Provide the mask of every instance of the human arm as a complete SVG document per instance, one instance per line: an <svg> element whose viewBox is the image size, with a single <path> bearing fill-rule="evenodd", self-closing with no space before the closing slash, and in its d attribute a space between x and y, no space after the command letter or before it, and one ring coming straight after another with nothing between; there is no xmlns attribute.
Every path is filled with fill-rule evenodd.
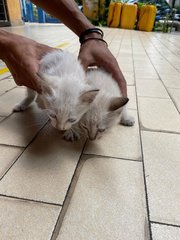
<svg viewBox="0 0 180 240"><path fill-rule="evenodd" d="M95 65L101 68L103 68L107 71L111 73L113 77L117 82L121 90L123 96L127 97L127 90L126 81L121 71L115 58L103 42L95 40L91 40L84 43L80 48L79 57L85 69L89 66ZM94 28L94 27L83 14L79 10L74 0L47 0L41 1L43 0L32 0L35 4L41 7L51 14L59 19L79 37L80 37L81 33L90 28ZM88 34L87 38L91 37L98 38L101 36L96 33Z"/></svg>
<svg viewBox="0 0 180 240"><path fill-rule="evenodd" d="M38 91L41 91L37 85L37 75L39 64L40 59L43 55L52 50L50 47L40 44L28 39L18 36L14 34L7 37L12 40L9 42L9 46L3 46L3 52L5 55L4 59L0 56L4 60L11 72L15 79L16 83L20 85L24 85L32 88ZM112 74L114 78L117 82L122 92L123 96L127 96L126 82L116 60L104 43L102 41L92 40L82 44L80 50L79 57L85 69L89 66L95 65L106 70ZM74 0L32 0L32 2L41 7L52 15L58 18L79 37L83 31L94 27L87 19L78 8ZM99 38L99 33L90 33L87 37ZM1 33L0 38L1 39ZM1 40L0 41L1 46Z"/></svg>

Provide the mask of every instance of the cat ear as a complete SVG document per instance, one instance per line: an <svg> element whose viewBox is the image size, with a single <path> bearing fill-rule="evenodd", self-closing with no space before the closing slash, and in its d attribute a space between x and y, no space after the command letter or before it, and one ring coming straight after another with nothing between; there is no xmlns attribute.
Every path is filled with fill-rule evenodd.
<svg viewBox="0 0 180 240"><path fill-rule="evenodd" d="M95 98L99 91L100 90L97 89L93 90L87 91L81 94L80 99L82 102L87 103L89 104L93 102Z"/></svg>
<svg viewBox="0 0 180 240"><path fill-rule="evenodd" d="M120 108L124 106L129 100L127 97L115 97L113 99L112 97L109 107L109 109L107 110L111 111L115 111Z"/></svg>

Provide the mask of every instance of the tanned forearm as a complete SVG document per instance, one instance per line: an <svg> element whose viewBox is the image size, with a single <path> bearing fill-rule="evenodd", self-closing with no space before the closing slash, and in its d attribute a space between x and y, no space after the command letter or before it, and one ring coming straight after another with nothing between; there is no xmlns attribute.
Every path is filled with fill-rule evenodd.
<svg viewBox="0 0 180 240"><path fill-rule="evenodd" d="M79 9L75 1L73 0L32 0L33 3L42 8L49 13L55 17L59 19L69 28L77 35L80 36L81 33L87 29L92 28L93 26L87 19Z"/></svg>
<svg viewBox="0 0 180 240"><path fill-rule="evenodd" d="M4 58L5 50L5 45L8 44L10 37L10 33L9 33L5 31L0 29L0 59L3 59Z"/></svg>

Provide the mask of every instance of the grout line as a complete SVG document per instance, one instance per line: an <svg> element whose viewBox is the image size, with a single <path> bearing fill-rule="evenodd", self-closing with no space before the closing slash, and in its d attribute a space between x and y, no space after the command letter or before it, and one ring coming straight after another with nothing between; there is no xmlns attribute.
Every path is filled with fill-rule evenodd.
<svg viewBox="0 0 180 240"><path fill-rule="evenodd" d="M152 36L161 43L164 47L168 49L169 52L170 50L170 53L176 57L177 57L177 54L175 54L174 50L171 49L171 46L170 47L166 45L167 44L163 41L162 40L162 39L157 37L157 35ZM172 44L172 42L168 40L165 41L169 42L168 41L171 43L171 45L173 45L175 44ZM180 50L180 48L175 45L175 47L179 49L177 50ZM176 69L172 64L171 65ZM159 52L161 53L160 50Z"/></svg>
<svg viewBox="0 0 180 240"><path fill-rule="evenodd" d="M17 86L15 86L11 88L0 94L0 97L11 91L12 91L12 90L17 88ZM6 79L7 78L3 79L6 80ZM14 81L14 80L13 79L13 81Z"/></svg>
<svg viewBox="0 0 180 240"><path fill-rule="evenodd" d="M60 204L47 202L38 200L31 199L27 198L23 198L15 196L8 195L2 194L0 192L0 197L8 198L13 199L25 201L37 203L50 205L62 207L62 205Z"/></svg>
<svg viewBox="0 0 180 240"><path fill-rule="evenodd" d="M151 96L141 96L137 95L138 98L143 98L156 99L170 100L172 100L168 97L159 97L153 96L155 97Z"/></svg>
<svg viewBox="0 0 180 240"><path fill-rule="evenodd" d="M152 237L152 231L150 221L150 211L149 206L148 195L146 179L145 167L144 160L143 148L142 141L141 129L140 122L140 118L139 109L138 100L136 84L136 75L135 78L135 90L137 105L137 111L139 127L139 131L140 141L142 156L142 160L143 176L144 182L145 198L146 202L147 218L148 218L147 221L148 221L147 223L149 232L147 233L148 235L149 240L153 240ZM133 58L133 67L134 65L134 51L132 43L132 37L131 39L132 54ZM139 39L139 34L137 34L137 35Z"/></svg>
<svg viewBox="0 0 180 240"><path fill-rule="evenodd" d="M59 215L53 230L50 240L56 240L59 234L63 221L67 211L72 197L78 180L81 172L81 170L85 161L86 160L82 158L84 149L86 144L86 142L85 142L80 155L79 160L74 171L74 173L73 175L67 191L62 207L62 208Z"/></svg>
<svg viewBox="0 0 180 240"><path fill-rule="evenodd" d="M90 157L95 158L96 157L101 158L99 157L106 158L110 158L119 160L128 161L138 162L142 162L142 160L138 159L137 160L133 159L123 158L110 156L106 156L98 154L84 153L83 156L86 157Z"/></svg>
<svg viewBox="0 0 180 240"><path fill-rule="evenodd" d="M147 51L143 44L142 45L143 47L148 57L148 58L153 66L159 78L166 90L168 94L176 109L179 114L180 112L177 105L175 101L168 90L168 86L167 88L163 81L159 73L155 67L153 62L149 56ZM174 67L173 68L175 67L165 58L164 57L161 52L158 51L156 47L157 46L155 46L151 43L153 42L148 39L150 38L147 38L148 40L153 46L156 50L163 58L164 59L168 62L169 62L170 65ZM140 37L141 42L142 44L142 41Z"/></svg>
<svg viewBox="0 0 180 240"><path fill-rule="evenodd" d="M32 142L36 139L38 135L43 129L47 124L48 123L48 119L47 121L37 132L32 139L27 145L28 146L24 147L24 149L14 162L12 164L5 172L2 176L1 178L0 176L0 182L4 177L15 164L26 150ZM9 145L4 145L7 146ZM17 147L19 146L14 146Z"/></svg>
<svg viewBox="0 0 180 240"><path fill-rule="evenodd" d="M180 135L180 132L176 132L163 130L149 129L142 126L141 127L141 131L153 132L160 133L169 134L173 134Z"/></svg>
<svg viewBox="0 0 180 240"><path fill-rule="evenodd" d="M167 226L176 227L180 228L180 225L172 224L161 222L154 221L150 221L151 223L152 224L163 225Z"/></svg>

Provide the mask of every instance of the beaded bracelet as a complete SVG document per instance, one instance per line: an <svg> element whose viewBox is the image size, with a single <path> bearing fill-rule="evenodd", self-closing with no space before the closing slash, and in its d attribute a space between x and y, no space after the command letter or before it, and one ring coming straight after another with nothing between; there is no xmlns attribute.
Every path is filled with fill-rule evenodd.
<svg viewBox="0 0 180 240"><path fill-rule="evenodd" d="M104 39L100 38L90 37L92 38L83 39L83 42L82 40L81 45L90 40L99 40L105 43L107 47L109 45L107 43Z"/></svg>
<svg viewBox="0 0 180 240"><path fill-rule="evenodd" d="M102 30L98 28L90 28L81 33L79 39L79 41L82 45L82 41L83 43L85 39L84 38L85 36L91 33L98 33L101 37L102 39L104 35L104 34Z"/></svg>

